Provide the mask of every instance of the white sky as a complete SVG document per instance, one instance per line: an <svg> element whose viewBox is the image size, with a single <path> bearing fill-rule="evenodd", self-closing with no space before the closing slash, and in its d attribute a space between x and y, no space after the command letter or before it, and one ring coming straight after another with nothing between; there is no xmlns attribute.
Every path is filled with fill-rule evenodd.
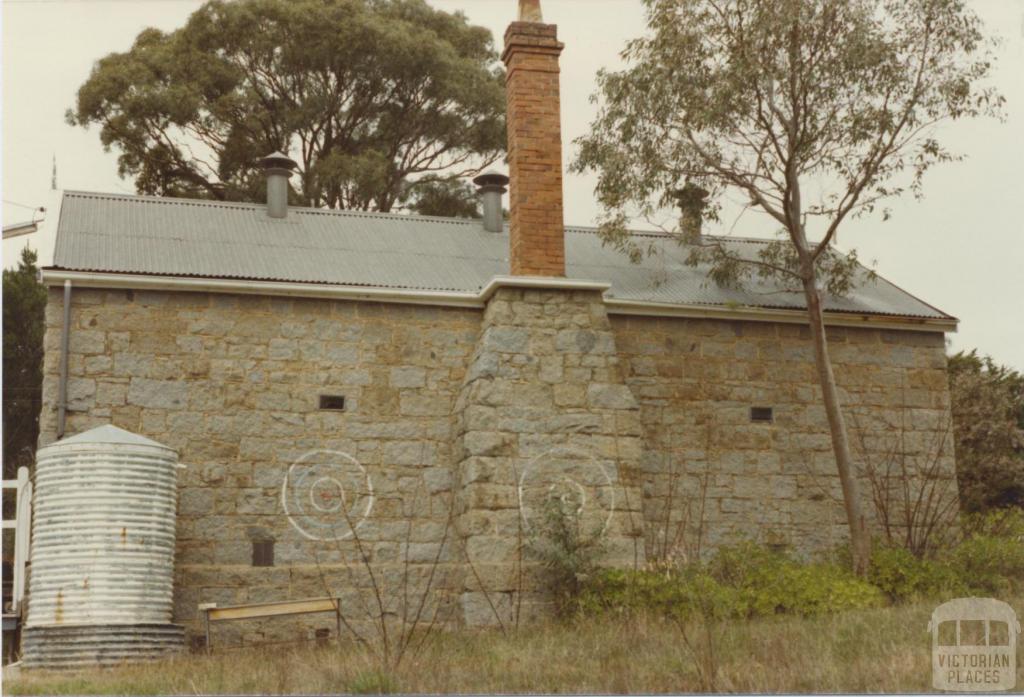
<svg viewBox="0 0 1024 697"><path fill-rule="evenodd" d="M877 218L849 222L840 232L840 247L856 247L865 262L877 261L876 270L908 291L961 319L960 332L952 336L952 350L977 348L1018 369L1024 369L1024 177L1024 0L968 0L985 21L990 32L1002 38L994 81L1007 99L1007 122L981 121L948 124L939 134L949 146L968 155L967 161L939 166L926 177L923 203L909 197L891 204L895 217L884 224ZM12 204L46 205L49 195L52 156L56 153L60 188L133 193L133 183L117 178L116 153L104 153L96 131L66 126L63 115L96 60L111 52L127 50L140 30L151 25L167 31L179 27L200 4L199 0L2 0L2 212L4 224L28 219L32 211ZM567 163L574 152L571 141L585 132L596 110L587 100L594 90L594 73L601 67L616 67L623 42L644 32L640 0L543 0L545 21L558 24L566 48L562 58L563 135ZM499 47L505 28L516 12L516 0L428 0L440 9L464 11L473 22L491 28ZM565 176L566 224L592 224L600 212L593 199L593 177ZM737 221L726 215L721 230L749 236L769 236L774 228L761 216L748 214ZM10 239L4 243L4 266L13 264L26 239L41 250L41 261L47 262L52 250L44 237Z"/></svg>

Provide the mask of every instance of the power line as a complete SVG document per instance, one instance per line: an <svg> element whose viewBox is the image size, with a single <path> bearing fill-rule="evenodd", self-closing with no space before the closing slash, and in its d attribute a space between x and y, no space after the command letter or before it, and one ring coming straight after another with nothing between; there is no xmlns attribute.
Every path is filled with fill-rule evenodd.
<svg viewBox="0 0 1024 697"><path fill-rule="evenodd" d="M11 205L35 211L40 209L40 206L30 206L23 204L4 199L3 202L5 204Z"/></svg>

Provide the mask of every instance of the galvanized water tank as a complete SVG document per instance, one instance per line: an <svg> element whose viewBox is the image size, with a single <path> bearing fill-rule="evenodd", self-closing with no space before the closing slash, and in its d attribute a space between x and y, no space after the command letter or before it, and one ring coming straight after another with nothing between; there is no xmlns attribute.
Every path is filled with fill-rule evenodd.
<svg viewBox="0 0 1024 697"><path fill-rule="evenodd" d="M39 449L36 458L30 588L23 652L25 667L63 667L114 663L162 656L183 644L182 628L172 624L177 482L177 454L168 447L108 424Z"/></svg>

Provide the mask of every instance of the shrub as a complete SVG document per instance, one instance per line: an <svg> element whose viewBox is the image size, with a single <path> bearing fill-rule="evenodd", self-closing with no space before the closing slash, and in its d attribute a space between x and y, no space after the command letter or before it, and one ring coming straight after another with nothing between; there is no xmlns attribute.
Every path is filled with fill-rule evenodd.
<svg viewBox="0 0 1024 697"><path fill-rule="evenodd" d="M786 553L747 543L721 548L709 561L684 566L638 570L604 570L592 576L583 586L578 607L585 612L647 612L678 620L698 614L706 618L745 618L785 614L809 616L884 605L886 599L899 603L920 599L942 599L970 595L1010 596L1024 591L1024 511L1003 511L965 522L964 529L970 531L960 544L939 551L933 558L921 558L902 547L875 545L867 579L858 579L842 561L843 554L833 555L838 561L803 562Z"/></svg>
<svg viewBox="0 0 1024 697"><path fill-rule="evenodd" d="M918 558L904 548L881 546L877 545L873 551L868 580L894 601L903 602L914 599L961 595L968 591L959 574L947 564L941 561Z"/></svg>
<svg viewBox="0 0 1024 697"><path fill-rule="evenodd" d="M586 614L605 613L629 614L634 613L650 613L670 619L683 620L697 613L709 617L725 618L738 615L739 598L736 589L722 585L696 564L679 569L669 568L636 570L610 569L601 570L581 589L579 609Z"/></svg>
<svg viewBox="0 0 1024 697"><path fill-rule="evenodd" d="M605 553L602 530L584 531L580 514L571 504L558 498L550 498L544 503L540 522L528 540L528 549L544 568L544 582L555 603L555 609L559 615L565 616L576 611L584 584L591 580L597 572L599 559Z"/></svg>
<svg viewBox="0 0 1024 697"><path fill-rule="evenodd" d="M1024 544L1024 508L1004 508L977 514L962 515L961 526L966 536L987 535L1005 538L1014 538Z"/></svg>
<svg viewBox="0 0 1024 697"><path fill-rule="evenodd" d="M868 579L895 601L902 602L914 599L976 595L1006 596L1024 589L1024 510L1000 510L981 515L965 516L961 525L966 536L957 544L938 551L934 558L918 558L904 548L875 546Z"/></svg>
<svg viewBox="0 0 1024 697"><path fill-rule="evenodd" d="M707 564L692 564L680 569L652 569L637 571L609 570L598 573L582 592L580 606L584 611L623 612L645 611L679 620L698 611L706 617L725 618L767 616L781 613L811 615L877 606L883 603L884 597L878 589L859 579L842 567L829 563L802 563L785 554L771 551L751 543L721 549Z"/></svg>
<svg viewBox="0 0 1024 697"><path fill-rule="evenodd" d="M749 543L721 549L712 559L709 565L711 575L721 583L738 591L736 613L742 616L762 616L780 613L811 615L881 605L882 597L876 588L857 578L845 568L829 562L803 563L782 552L777 552Z"/></svg>
<svg viewBox="0 0 1024 697"><path fill-rule="evenodd" d="M1004 597L1024 589L1024 541L1015 537L1006 537L982 534L975 534L964 541L950 552L947 564L967 588L974 594L985 594Z"/></svg>

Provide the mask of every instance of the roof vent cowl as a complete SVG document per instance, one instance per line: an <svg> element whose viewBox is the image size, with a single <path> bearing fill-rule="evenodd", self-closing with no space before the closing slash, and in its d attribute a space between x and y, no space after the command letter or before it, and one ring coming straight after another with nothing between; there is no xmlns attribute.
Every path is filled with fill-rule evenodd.
<svg viewBox="0 0 1024 697"><path fill-rule="evenodd" d="M501 233L504 229L503 194L507 192L507 186L509 182L509 177L499 173L491 171L477 176L473 181L478 187L478 192L482 199L484 229L490 232Z"/></svg>
<svg viewBox="0 0 1024 697"><path fill-rule="evenodd" d="M287 218L289 186L288 181L294 170L298 166L296 162L281 152L275 152L259 160L266 174L267 184L267 212L269 217L277 219Z"/></svg>

